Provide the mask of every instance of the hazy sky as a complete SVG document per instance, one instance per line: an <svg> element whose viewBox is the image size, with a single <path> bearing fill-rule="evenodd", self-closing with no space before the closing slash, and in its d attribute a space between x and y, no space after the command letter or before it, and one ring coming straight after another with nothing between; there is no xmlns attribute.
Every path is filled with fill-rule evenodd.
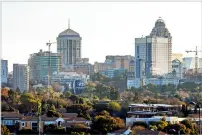
<svg viewBox="0 0 202 135"><path fill-rule="evenodd" d="M163 18L173 38L173 52L183 53L187 49L194 49L196 45L201 46L201 30L202 32L201 23L201 3L197 2L116 2L107 2L103 3L97 2L93 3L83 2L79 3L67 2L16 2L11 3L7 2L2 4L2 28L3 32L2 39L2 55L3 59L7 59L9 62L9 71L12 71L12 63L17 63L26 64L30 54L38 52L39 49L48 50L46 42L50 41L55 42L58 34L68 28L68 18L70 18L70 28L79 33L82 37L82 57L86 57L90 58L90 62L94 64L94 61L103 62L106 55L134 55L134 38L149 34L154 26L155 22L159 16ZM56 43L51 48L52 52L56 52Z"/></svg>

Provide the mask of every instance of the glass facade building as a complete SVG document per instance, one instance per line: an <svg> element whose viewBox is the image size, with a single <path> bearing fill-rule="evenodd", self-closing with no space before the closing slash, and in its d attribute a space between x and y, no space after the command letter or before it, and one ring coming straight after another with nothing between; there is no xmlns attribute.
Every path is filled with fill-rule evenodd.
<svg viewBox="0 0 202 135"><path fill-rule="evenodd" d="M32 54L29 59L28 62L28 64L30 68L30 78L31 80L35 80L39 82L41 82L42 78L47 75L48 75L49 67L49 61L50 63L50 75L51 75L55 72L60 72L62 68L61 67L61 54L57 53L47 52L43 52L41 49L40 52ZM49 56L50 53L50 58Z"/></svg>

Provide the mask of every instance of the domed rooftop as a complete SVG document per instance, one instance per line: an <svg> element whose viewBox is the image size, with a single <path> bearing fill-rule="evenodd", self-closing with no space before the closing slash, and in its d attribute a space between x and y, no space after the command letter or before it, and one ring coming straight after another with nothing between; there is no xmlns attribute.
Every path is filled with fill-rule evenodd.
<svg viewBox="0 0 202 135"><path fill-rule="evenodd" d="M155 23L155 27L162 26L166 27L165 26L165 23L163 19L160 17L159 18Z"/></svg>
<svg viewBox="0 0 202 135"><path fill-rule="evenodd" d="M157 22L161 22L165 23L163 19L160 17L159 18L156 22L157 24Z"/></svg>
<svg viewBox="0 0 202 135"><path fill-rule="evenodd" d="M80 37L79 33L78 33L73 30L69 28L68 29L64 31L59 34L59 38L61 36L76 36Z"/></svg>
<svg viewBox="0 0 202 135"><path fill-rule="evenodd" d="M58 37L65 37L63 36L72 37L80 37L79 33L78 33L75 31L71 29L70 28L70 18L68 21L68 29L67 29L59 34Z"/></svg>
<svg viewBox="0 0 202 135"><path fill-rule="evenodd" d="M164 20L160 17L159 17L155 23L155 25L150 34L151 37L167 37L165 38L171 37L171 35L167 28L166 27Z"/></svg>

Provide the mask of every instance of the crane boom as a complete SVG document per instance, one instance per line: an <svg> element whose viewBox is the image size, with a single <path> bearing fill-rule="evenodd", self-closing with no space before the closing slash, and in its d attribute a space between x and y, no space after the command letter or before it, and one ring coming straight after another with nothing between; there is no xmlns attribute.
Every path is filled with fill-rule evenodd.
<svg viewBox="0 0 202 135"><path fill-rule="evenodd" d="M191 52L195 53L195 75L199 74L198 73L198 52L202 52L198 50L197 47L197 45L195 50L187 50L184 52L190 53Z"/></svg>

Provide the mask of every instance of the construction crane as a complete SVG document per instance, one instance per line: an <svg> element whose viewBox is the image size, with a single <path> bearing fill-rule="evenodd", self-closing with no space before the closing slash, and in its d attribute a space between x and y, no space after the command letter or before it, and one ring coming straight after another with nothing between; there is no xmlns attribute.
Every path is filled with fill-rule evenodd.
<svg viewBox="0 0 202 135"><path fill-rule="evenodd" d="M51 77L50 70L50 61L51 63L50 58L51 58L50 55L51 51L50 53L51 47L52 44L56 44L58 42L50 42L50 39L48 43L45 44L48 46L49 57L48 68L48 98L49 100L50 93L49 88L51 83L50 80L50 75Z"/></svg>
<svg viewBox="0 0 202 135"><path fill-rule="evenodd" d="M202 52L198 50L197 47L197 45L195 50L188 50L185 52L190 53L191 52L195 53L195 74L197 77L198 73L198 52Z"/></svg>

